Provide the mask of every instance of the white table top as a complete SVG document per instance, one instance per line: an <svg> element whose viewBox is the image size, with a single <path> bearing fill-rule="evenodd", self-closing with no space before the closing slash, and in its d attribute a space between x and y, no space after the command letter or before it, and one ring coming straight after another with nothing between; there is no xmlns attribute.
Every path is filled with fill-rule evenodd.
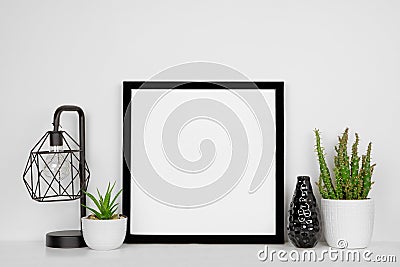
<svg viewBox="0 0 400 267"><path fill-rule="evenodd" d="M0 241L0 266L50 266L54 267L63 266L91 266L95 267L106 266L226 266L252 266L287 265L287 262L280 262L276 255L272 263L269 258L265 262L258 260L258 252L263 249L265 245L213 245L195 244L169 245L153 244L149 245L125 244L119 249L111 251L95 251L88 248L70 249L57 249L45 247L44 242L32 242ZM398 266L400 259L400 242L374 242L367 249L372 252L371 259L378 255L395 255L397 263L386 263L386 265L393 266ZM277 250L275 251L283 250L287 252L288 263L294 263L288 258L289 253L303 252L303 249L297 249L287 242L285 245L268 245L268 251ZM330 249L325 243L320 242L315 249L316 253L320 253L324 250ZM331 265L333 262L326 258L323 265ZM360 263L348 263L342 265L360 265L366 263L361 261ZM296 263L296 266L306 266L310 264L309 262L303 262L302 264ZM382 267L382 263L378 264L370 264L366 266L378 265ZM343 264L339 260L336 264ZM321 264L321 262L317 263L312 262L312 264ZM366 250L359 250L363 252Z"/></svg>

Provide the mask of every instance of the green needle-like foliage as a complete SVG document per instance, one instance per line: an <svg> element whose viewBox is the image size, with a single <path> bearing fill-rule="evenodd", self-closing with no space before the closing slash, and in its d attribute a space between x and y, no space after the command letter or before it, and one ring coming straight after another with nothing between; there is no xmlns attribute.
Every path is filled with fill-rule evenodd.
<svg viewBox="0 0 400 267"><path fill-rule="evenodd" d="M347 128L340 139L339 140L338 158L340 179L342 180L342 184L343 196L346 200L350 195L350 187L351 177L349 165L349 158L347 153L348 135L348 128Z"/></svg>
<svg viewBox="0 0 400 267"><path fill-rule="evenodd" d="M319 182L317 184L318 187L321 195L323 198L328 198L328 194L326 189L323 185L322 176L321 174L319 177Z"/></svg>
<svg viewBox="0 0 400 267"><path fill-rule="evenodd" d="M373 183L371 180L375 164L371 165L371 156L372 144L369 143L366 155L364 155L360 158L358 152L359 136L356 132L355 136L355 140L352 146L351 155L351 159L349 156L347 150L349 129L347 127L342 135L338 137L339 142L337 146L335 146L336 155L334 157L334 167L333 171L335 177L334 181L331 177L325 160L324 149L321 145L321 139L319 130L315 129L316 150L320 168L320 175L319 180L317 183L321 196L327 199L366 199ZM360 160L361 159L361 169L360 166Z"/></svg>
<svg viewBox="0 0 400 267"><path fill-rule="evenodd" d="M370 143L369 143L367 151L367 154L363 156L366 159L362 162L364 163L362 167L363 171L362 173L363 187L361 198L364 199L366 198L370 190L371 186L372 169L370 163L370 157L372 144Z"/></svg>
<svg viewBox="0 0 400 267"><path fill-rule="evenodd" d="M323 192L330 198L334 199L337 197L336 196L331 179L329 169L327 165L325 160L324 149L321 145L321 141L320 137L319 130L315 129L316 143L316 150L318 157L318 158L320 165L320 177L322 181L323 182L320 182L318 186L323 188Z"/></svg>
<svg viewBox="0 0 400 267"><path fill-rule="evenodd" d="M88 206L82 204L82 206L90 210L97 218L98 219L103 220L107 220L111 219L116 215L115 212L117 211L118 203L115 203L117 198L121 194L122 190L122 189L111 199L113 188L114 190L115 183L114 181L114 183L110 188L110 183L108 183L108 186L106 192L104 196L101 195L98 189L97 190L98 195L98 199L90 193L83 191L85 195L87 195L93 202L97 208L97 210L93 208L87 207Z"/></svg>
<svg viewBox="0 0 400 267"><path fill-rule="evenodd" d="M355 135L356 138L354 143L352 147L351 166L351 190L349 193L352 199L357 198L358 198L358 189L360 176L359 175L359 170L360 156L359 158L358 153L359 137L357 133Z"/></svg>

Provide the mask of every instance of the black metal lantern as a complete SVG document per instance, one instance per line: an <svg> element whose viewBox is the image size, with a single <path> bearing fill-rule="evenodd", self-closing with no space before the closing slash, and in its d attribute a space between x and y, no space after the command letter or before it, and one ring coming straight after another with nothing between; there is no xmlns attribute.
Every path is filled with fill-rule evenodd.
<svg viewBox="0 0 400 267"><path fill-rule="evenodd" d="M29 158L24 171L23 180L28 191L32 199L39 202L44 202L67 201L80 199L80 204L86 204L86 199L82 191L86 191L89 182L90 172L85 159L85 119L83 110L76 106L67 105L58 107L54 114L53 124L54 128L44 134L30 152ZM46 246L51 247L66 248L81 247L86 246L82 236L81 230L69 230L63 231L51 232L46 234ZM61 112L70 111L77 112L79 116L79 142L75 141L67 132L59 130ZM81 205L80 212L81 217L86 216L86 209Z"/></svg>

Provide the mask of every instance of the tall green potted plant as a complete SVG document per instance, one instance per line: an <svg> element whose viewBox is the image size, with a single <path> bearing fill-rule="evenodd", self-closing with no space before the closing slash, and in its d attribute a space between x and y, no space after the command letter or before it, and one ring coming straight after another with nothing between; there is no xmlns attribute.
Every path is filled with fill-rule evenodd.
<svg viewBox="0 0 400 267"><path fill-rule="evenodd" d="M365 155L359 156L358 153L359 137L356 132L355 139L351 149L351 157L348 153L348 144L349 130L347 127L343 134L338 137L339 142L335 148L336 154L334 157L333 179L325 159L324 149L321 143L321 138L319 130L315 129L316 152L318 157L320 172L319 180L317 184L320 193L322 197L321 202L322 217L324 224L324 236L329 246L341 248L366 248L370 242L373 230L374 216L374 200L368 197L372 184L371 180L375 164L371 164L371 155L372 143L369 144Z"/></svg>

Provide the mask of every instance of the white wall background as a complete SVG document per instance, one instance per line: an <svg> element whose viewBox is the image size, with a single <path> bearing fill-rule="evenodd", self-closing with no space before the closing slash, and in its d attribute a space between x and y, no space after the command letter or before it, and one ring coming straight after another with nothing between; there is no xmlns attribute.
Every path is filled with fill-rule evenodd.
<svg viewBox="0 0 400 267"><path fill-rule="evenodd" d="M332 155L336 136L347 126L359 132L362 138L361 147L364 148L369 140L373 141L373 158L378 164L375 175L376 183L371 194L376 202L376 214L374 240L400 240L400 232L395 229L400 219L399 200L400 177L398 172L400 140L400 123L398 119L400 112L400 1L344 1L266 1L127 1L38 1L0 0L0 143L0 201L1 205L0 240L43 240L45 233L51 230L78 227L78 202L45 204L32 201L25 190L21 177L29 151L38 138L51 127L52 113L60 104L76 104L83 107L87 116L88 161L93 174L90 189L103 188L108 180L121 181L121 120L121 80L149 79L154 74L172 65L194 61L208 61L221 63L235 68L255 80L286 80L287 132L286 191L287 205L292 194L297 175L308 174L315 180L319 171L313 149L313 130L316 126L322 130L328 155ZM75 127L75 115L64 115L63 128Z"/></svg>

